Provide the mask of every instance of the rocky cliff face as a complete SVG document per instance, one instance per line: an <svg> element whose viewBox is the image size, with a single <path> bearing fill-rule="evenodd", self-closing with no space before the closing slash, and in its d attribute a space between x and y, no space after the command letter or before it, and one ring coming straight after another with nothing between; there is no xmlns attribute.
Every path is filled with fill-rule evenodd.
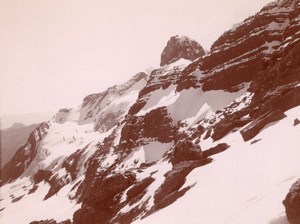
<svg viewBox="0 0 300 224"><path fill-rule="evenodd" d="M194 40L191 39L185 36L180 36L176 35L176 36L171 37L163 51L161 55L161 61L160 65L163 66L174 62L181 58L193 61L194 60L204 55L206 53L205 52L201 45Z"/></svg>
<svg viewBox="0 0 300 224"><path fill-rule="evenodd" d="M259 216L254 216L248 201L262 203L267 207L274 203L259 192L247 187L240 196L245 204L238 200L247 215L245 220L229 218L240 212L219 206L223 200L217 198L219 186L225 186L233 181L223 181L222 176L231 178L230 173L241 178L242 187L244 175L248 178L245 183L255 182L257 175L249 174L249 164L260 165L261 158L272 158L277 161L268 163L267 169L288 169L290 173L280 175L280 180L273 181L274 185L295 178L298 163L290 159L296 157L297 153L295 139L289 138L289 148L284 157L272 155L280 155L283 143L277 138L280 144L273 145L271 153L265 145L269 143L270 137L265 134L270 129L274 132L274 128L296 119L294 110L299 111L300 50L299 27L299 5L297 1L283 0L267 5L259 13L223 34L213 45L209 54L205 56L201 45L186 37L172 37L163 51L161 58L161 67L153 70L149 76L144 73L139 73L122 85L112 87L101 93L87 96L78 108L65 108L60 110L51 121L45 123L33 133L25 146L21 147L9 164L2 170L3 192L3 207L0 208L7 223L30 222L38 220L42 223L62 223L70 218L74 224L88 223L92 224L147 222L162 209L177 208L187 195L188 200L197 200L201 205L202 199L209 204L200 208L201 216L189 216L206 223L220 223L230 220L234 223L262 223L253 220ZM19 221L24 217L21 210L17 215L11 215L16 206L21 206L32 200L36 201L38 208L43 211L48 210L43 217L30 212L30 208L25 208L26 220ZM299 126L285 126L288 133L299 132ZM215 211L224 211L224 216L216 217ZM148 223L162 223L164 219L159 218ZM190 207L190 212L195 211L199 215L199 208ZM207 189L212 191L213 197L208 197ZM189 181L195 175L201 179ZM210 210L209 202L217 207ZM57 210L57 205L64 205L63 209ZM197 197L189 198L192 193L197 193ZM177 212L172 212L172 217L178 217ZM194 223L195 220L188 219L187 223ZM253 156L253 150L261 156ZM227 189L236 189L230 185ZM222 193L230 195L230 191Z"/></svg>
<svg viewBox="0 0 300 224"><path fill-rule="evenodd" d="M210 53L196 62L187 67L182 78L179 89L192 87L197 85L197 80L190 83L190 75L199 70L203 76L199 82L203 84L203 90L222 89L227 89L234 92L235 87L242 83L251 81L258 72L266 67L275 60L280 60L280 56L283 51L293 47L299 40L299 5L298 1L290 0L292 1L276 1L267 5L259 12L255 15L248 18L225 33L212 45Z"/></svg>

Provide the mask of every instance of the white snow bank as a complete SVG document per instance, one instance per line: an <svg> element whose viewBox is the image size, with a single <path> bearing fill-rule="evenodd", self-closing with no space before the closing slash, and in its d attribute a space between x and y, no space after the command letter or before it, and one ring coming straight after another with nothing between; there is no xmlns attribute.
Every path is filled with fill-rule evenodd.
<svg viewBox="0 0 300 224"><path fill-rule="evenodd" d="M154 142L150 142L149 144L141 146L136 149L128 155L125 159L123 163L125 168L136 166L138 166L142 163L150 163L155 162L161 159L162 159L163 155L172 147L173 143L174 142L166 143L156 142L158 141Z"/></svg>
<svg viewBox="0 0 300 224"><path fill-rule="evenodd" d="M25 178L22 178L10 184L4 185L1 189L1 198L5 198L1 203L1 208L4 207L5 209L0 212L0 217L1 223L25 224L34 221L49 219L54 219L59 222L68 219L72 219L73 214L76 210L80 208L80 204L76 204L75 201L71 201L68 196L68 192L70 191L73 186L69 185L65 187L54 196L45 201L43 199L47 193L49 189L49 185L43 182L40 183L38 189L32 194L27 194L27 190L24 190L24 188L30 189L32 185L29 179ZM11 202L10 194L11 195L19 196L24 195L22 199L16 202L12 203Z"/></svg>
<svg viewBox="0 0 300 224"><path fill-rule="evenodd" d="M171 84L168 88L164 89L161 88L151 93L151 95L147 101L145 106L137 113L137 116L141 116L144 115L154 109L157 108L164 106L167 106L175 102L177 98L180 95L175 93L176 86L172 85Z"/></svg>
<svg viewBox="0 0 300 224"><path fill-rule="evenodd" d="M168 110L174 122L184 120L191 125L196 122L203 118L207 117L218 110L228 105L235 99L241 95L246 92L246 87L237 92L228 92L221 90L215 90L204 92L199 89L195 89L191 88L193 89L184 90L177 94L176 101L172 104L168 106Z"/></svg>
<svg viewBox="0 0 300 224"><path fill-rule="evenodd" d="M84 147L91 142L97 143L99 141L103 140L110 132L105 133L93 132L93 124L79 125L74 122L65 122L63 125L54 123L51 126L48 133L40 144L40 148L43 148L47 150L49 154L48 157L43 160L40 165L43 169L49 166L58 159L63 160L70 155L79 149Z"/></svg>
<svg viewBox="0 0 300 224"><path fill-rule="evenodd" d="M168 68L179 67L185 67L193 61L187 59L181 58L177 60L176 61L165 66Z"/></svg>
<svg viewBox="0 0 300 224"><path fill-rule="evenodd" d="M263 51L265 54L271 54L275 51L277 50L275 48L279 46L280 46L281 42L279 41L273 41L271 42L266 42L263 46L267 47L267 49Z"/></svg>
<svg viewBox="0 0 300 224"><path fill-rule="evenodd" d="M172 85L165 89L160 89L152 93L151 96L144 107L137 114L137 116L145 115L147 113L156 108L166 106L172 118L175 123L182 120L186 120L191 125L196 122L203 118L207 117L219 109L223 108L228 105L234 100L238 97L246 92L248 85L239 91L237 92L227 92L223 90L215 90L204 92L200 89L196 89L192 88L178 92L175 91L175 87L176 86Z"/></svg>

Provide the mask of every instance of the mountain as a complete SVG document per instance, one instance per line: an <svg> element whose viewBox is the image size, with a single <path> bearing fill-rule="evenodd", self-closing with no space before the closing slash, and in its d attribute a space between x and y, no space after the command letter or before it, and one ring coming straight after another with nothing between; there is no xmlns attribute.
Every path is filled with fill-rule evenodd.
<svg viewBox="0 0 300 224"><path fill-rule="evenodd" d="M3 167L13 156L16 152L17 149L25 143L28 138L30 134L38 125L39 124L34 124L27 126L21 123L14 123L11 127L0 131L1 141L1 167Z"/></svg>
<svg viewBox="0 0 300 224"><path fill-rule="evenodd" d="M61 108L52 120L43 123L32 132L24 145L20 147L10 162L3 166L1 180L1 220L5 223L38 223L42 224L71 223L75 224L138 223L285 223L297 223L299 202L298 197L299 173L300 95L300 3L295 0L280 0L266 5L261 11L224 33L213 45L209 53L205 54L201 45L188 37L172 36L161 54L161 67L152 70L150 74L139 73L122 85L114 86L103 92L86 96L79 108Z"/></svg>
<svg viewBox="0 0 300 224"><path fill-rule="evenodd" d="M176 61L180 59L194 60L205 54L205 52L201 45L194 40L190 38L189 37L176 35L176 36L171 37L163 51L161 55L161 61L160 65L163 66L169 64Z"/></svg>
<svg viewBox="0 0 300 224"><path fill-rule="evenodd" d="M29 126L32 124L37 124L43 122L43 121L51 119L55 113L56 112L41 112L37 113L32 113L14 114L10 114L2 115L1 118L0 126L1 130L4 130L10 128L15 124L17 124ZM18 121L20 122L15 122Z"/></svg>
<svg viewBox="0 0 300 224"><path fill-rule="evenodd" d="M24 123L17 122L15 123L9 128L7 129L16 129L25 127L27 125L22 124Z"/></svg>

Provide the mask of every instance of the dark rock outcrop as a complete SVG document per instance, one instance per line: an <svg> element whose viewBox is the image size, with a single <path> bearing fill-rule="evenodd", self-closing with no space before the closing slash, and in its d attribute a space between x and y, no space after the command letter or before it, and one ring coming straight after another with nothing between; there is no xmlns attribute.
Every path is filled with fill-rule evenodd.
<svg viewBox="0 0 300 224"><path fill-rule="evenodd" d="M286 197L283 202L284 205L286 210L286 214L290 224L299 224L300 222L300 179L298 179L292 186L289 191Z"/></svg>
<svg viewBox="0 0 300 224"><path fill-rule="evenodd" d="M171 204L186 193L192 186L189 186L185 188L180 190L180 189L184 184L187 176L192 170L196 168L207 164L211 162L211 159L204 159L196 161L184 161L177 164L173 166L172 170L165 174L165 179L163 183L155 193L154 197L154 201L155 205L151 209L146 215L146 216L151 214Z"/></svg>
<svg viewBox="0 0 300 224"><path fill-rule="evenodd" d="M62 166L62 168L65 168L66 170L70 175L72 180L75 180L80 169L80 161L81 157L85 151L84 149L78 149L75 153L71 154L64 162Z"/></svg>
<svg viewBox="0 0 300 224"><path fill-rule="evenodd" d="M57 222L53 219L49 219L51 220L43 220L30 222L29 224L72 224L71 220L68 220L70 219L61 222Z"/></svg>
<svg viewBox="0 0 300 224"><path fill-rule="evenodd" d="M256 74L252 83L249 90L255 93L253 97L253 111L251 114L252 117L256 118L267 112L267 111L279 109L283 112L299 105L300 105L300 88L299 84L300 76L300 41L296 41L293 45L281 53L280 60L272 62L266 69Z"/></svg>
<svg viewBox="0 0 300 224"><path fill-rule="evenodd" d="M142 101L137 103L139 104L134 106L130 109L129 114L134 114L138 112L141 108L144 105L140 105L144 102L144 104L147 100L147 94L151 93L152 92L161 88L164 89L168 88L171 84L176 84L183 68L177 67L179 66L175 66L171 69L162 67L154 70L152 71L150 76L145 87L140 91L139 96L139 101Z"/></svg>
<svg viewBox="0 0 300 224"><path fill-rule="evenodd" d="M120 203L116 206L115 205L114 213L118 214L112 219L111 223L130 224L139 215L147 210L146 208L147 202L149 199L134 207L128 211L123 213L119 212L120 208L123 208L126 204L132 207L135 203L139 203L143 197L147 192L147 188L154 180L155 179L150 176L132 185L128 190L126 194L126 196L127 196L125 201ZM114 197L118 199L118 196Z"/></svg>
<svg viewBox="0 0 300 224"><path fill-rule="evenodd" d="M201 45L196 42L196 41L184 36L177 36L179 35L171 37L163 51L161 55L161 61L160 65L163 66L174 62L181 58L190 60L192 61L199 57L204 56L205 52Z"/></svg>
<svg viewBox="0 0 300 224"><path fill-rule="evenodd" d="M241 134L245 142L251 139L257 135L260 131L263 128L268 124L282 119L287 116L280 110L276 110L267 113L261 116L261 117L254 121L249 125L240 131Z"/></svg>
<svg viewBox="0 0 300 224"><path fill-rule="evenodd" d="M154 180L155 179L150 176L135 184L128 190L126 196L127 194L127 200L130 200L142 193Z"/></svg>
<svg viewBox="0 0 300 224"><path fill-rule="evenodd" d="M103 164L104 159L105 160L109 154L110 150L113 146L115 137L116 137L116 133L113 131L108 137L104 138L103 142L102 143L97 145L97 149L93 155L84 163L84 167L86 168L85 176L84 180L80 183L76 191L76 193L75 197L78 199L79 203L83 201L85 197L86 198L89 197L94 188L107 176L109 175L112 170L114 166L114 165L107 167L102 168L104 169L98 169L102 167L98 164Z"/></svg>
<svg viewBox="0 0 300 224"><path fill-rule="evenodd" d="M113 213L113 204L115 203L114 198L115 196L129 187L135 182L135 177L130 174L124 175L126 174L117 174L101 179L100 178L96 184L91 187L89 194L86 194L82 204L81 208L75 212L73 218L74 224L83 224L87 223L92 224L104 224L108 223L108 220L112 218L114 214Z"/></svg>
<svg viewBox="0 0 300 224"><path fill-rule="evenodd" d="M83 150L78 150L65 160L63 164L62 165L62 169L64 169L68 172L61 176L56 173L56 174L49 170L38 170L38 171L33 177L34 182L35 184L32 189L28 192L30 193L34 193L34 191L38 188L37 184L43 181L47 182L50 186L50 188L46 195L45 194L44 200L46 200L51 197L55 194L59 192L62 188L76 178L79 169L78 165L83 152L84 152L84 148Z"/></svg>
<svg viewBox="0 0 300 224"><path fill-rule="evenodd" d="M180 163L180 162L184 161L201 160L203 155L202 156L202 152L201 147L195 144L188 140L184 139L182 140L181 140L174 146L172 155L171 160L172 164Z"/></svg>
<svg viewBox="0 0 300 224"><path fill-rule="evenodd" d="M45 195L44 200L46 200L54 195L60 191L60 189L66 185L71 182L69 175L70 174L66 174L60 178L58 174L56 174L49 179L51 180L48 180L49 185L51 186L47 194Z"/></svg>
<svg viewBox="0 0 300 224"><path fill-rule="evenodd" d="M120 144L120 148L127 151L133 148L138 146L139 144L143 144L143 142L138 140L145 138L150 138L155 139L160 142L165 143L171 142L174 138L175 132L176 131L171 118L168 113L167 109L164 107L161 107L154 109L147 113L143 116L137 116L127 115L125 119L125 124L122 130L121 135Z"/></svg>
<svg viewBox="0 0 300 224"><path fill-rule="evenodd" d="M299 125L300 124L300 120L296 118L294 121L294 126Z"/></svg>
<svg viewBox="0 0 300 224"><path fill-rule="evenodd" d="M49 219L51 220L43 220L30 222L30 224L57 224L57 222L53 219Z"/></svg>
<svg viewBox="0 0 300 224"><path fill-rule="evenodd" d="M226 150L231 146L225 143L221 143L216 146L203 151L203 158L206 158L212 155L222 152Z"/></svg>
<svg viewBox="0 0 300 224"><path fill-rule="evenodd" d="M214 126L214 131L211 137L214 141L218 140L222 138L230 132L235 128L238 128L243 126L250 122L253 119L249 118L244 119L240 118L247 113L247 111L235 113L234 114L225 116L225 117Z"/></svg>
<svg viewBox="0 0 300 224"><path fill-rule="evenodd" d="M13 203L17 202L22 199L25 195L22 195L18 197L12 199L11 203Z"/></svg>
<svg viewBox="0 0 300 224"><path fill-rule="evenodd" d="M53 173L49 170L41 170L41 169L34 175L33 179L35 183L36 184L37 184L44 180L44 181L48 182Z"/></svg>

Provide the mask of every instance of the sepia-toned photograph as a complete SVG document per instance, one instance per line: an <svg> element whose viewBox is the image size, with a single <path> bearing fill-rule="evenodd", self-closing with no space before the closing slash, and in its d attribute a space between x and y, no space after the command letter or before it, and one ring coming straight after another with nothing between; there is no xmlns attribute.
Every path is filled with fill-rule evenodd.
<svg viewBox="0 0 300 224"><path fill-rule="evenodd" d="M300 224L300 0L92 0L0 0L0 224Z"/></svg>

